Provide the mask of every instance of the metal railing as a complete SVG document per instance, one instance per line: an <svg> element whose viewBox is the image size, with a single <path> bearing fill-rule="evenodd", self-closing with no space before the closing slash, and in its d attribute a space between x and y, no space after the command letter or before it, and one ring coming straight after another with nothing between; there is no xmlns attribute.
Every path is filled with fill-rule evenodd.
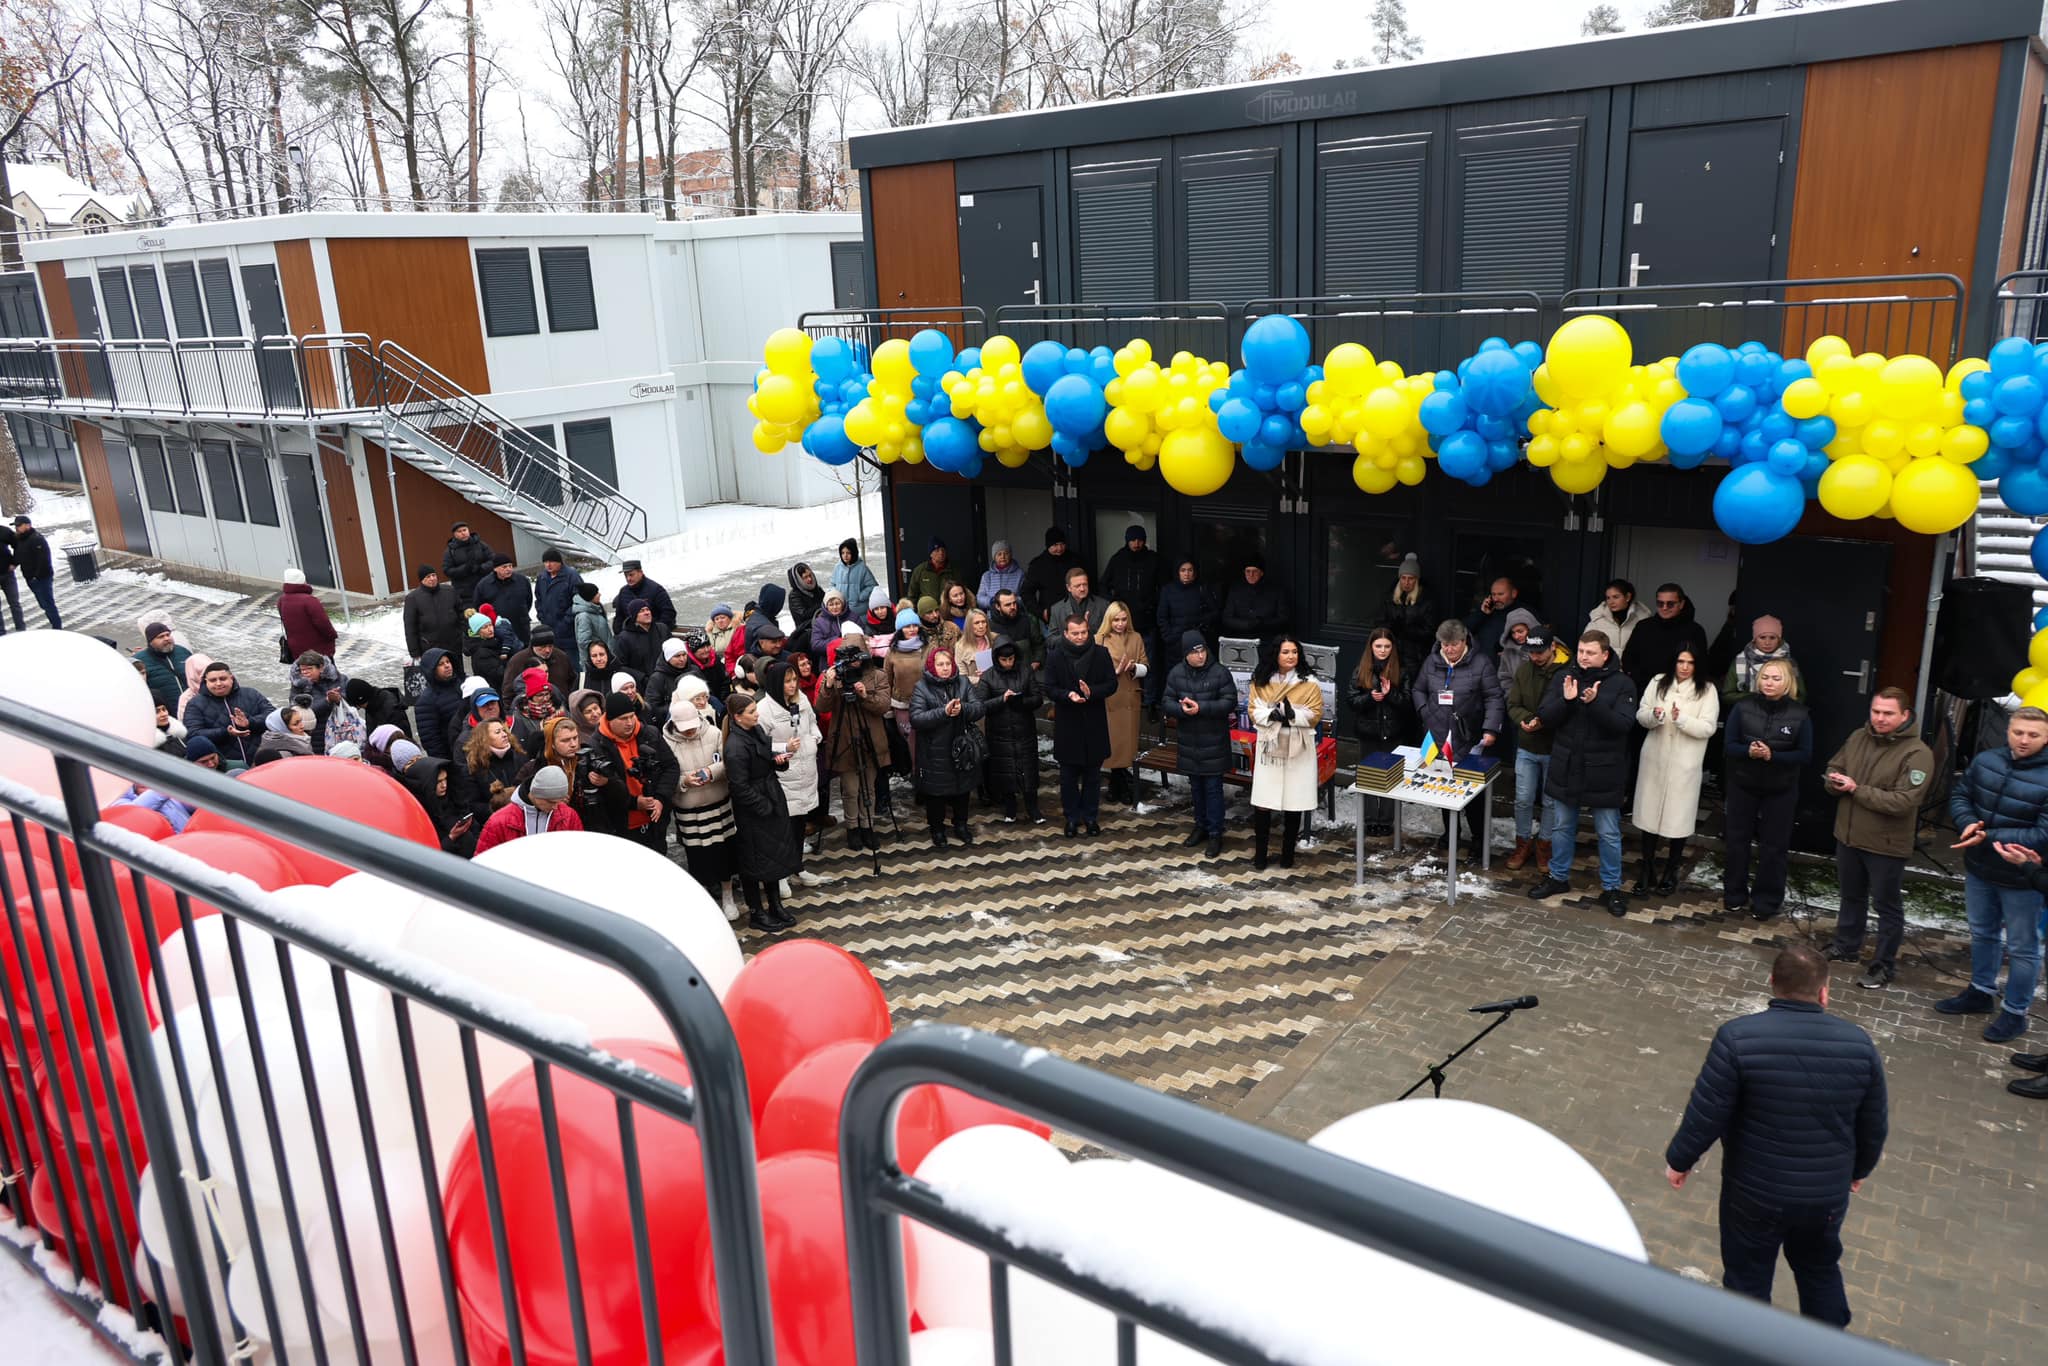
<svg viewBox="0 0 2048 1366"><path fill-rule="evenodd" d="M1380 360L1393 360L1411 374L1453 367L1489 337L1500 336L1512 343L1527 340L1544 342L1555 323L1555 310L1533 291L1392 294L1375 296L1313 296L1252 300L1241 311L1244 327L1263 315L1292 315L1310 330L1313 355L1318 362L1336 345L1347 342L1362 344Z"/></svg>
<svg viewBox="0 0 2048 1366"><path fill-rule="evenodd" d="M1562 320L1586 312L1613 314L1629 329L1637 362L1678 354L1693 344L1710 341L1730 346L1759 339L1789 357L1803 354L1808 344L1825 334L1841 335L1857 352L1924 354L1945 367L1961 357L1966 291L1961 278L1944 272L1923 274L1584 288L1566 292L1559 301Z"/></svg>
<svg viewBox="0 0 2048 1366"><path fill-rule="evenodd" d="M708 983L673 944L643 925L567 896L375 831L3 699L0 732L53 753L62 804L11 786L1 790L0 914L5 920L4 1041L11 1065L0 1100L0 1139L7 1175L0 1202L85 1285L55 1284L94 1323L101 1295L174 1343L180 1330L193 1361L220 1366L266 1343L272 1361L417 1361L435 1345L466 1366L465 1309L482 1298L502 1312L512 1360L521 1360L520 1323L537 1312L512 1280L507 1241L536 1231L509 1232L487 1093L498 1077L531 1077L546 1138L554 1249L566 1271L565 1337L590 1341L556 1110L557 1079L577 1078L610 1094L625 1178L647 1361L680 1350L663 1318L638 1156L648 1124L687 1123L698 1133L725 1359L737 1366L772 1366L774 1359L746 1077L733 1032ZM417 894L614 970L658 1011L688 1067L687 1090L395 949L366 947L362 937L101 822L95 775L129 781L379 876L375 897ZM442 1156L471 1125L496 1272L459 1284L443 1209ZM459 1095L427 1094L422 1068L459 1055ZM196 925L217 917L220 930L203 949ZM41 1219L32 1191L45 1191L57 1217ZM400 1255L397 1230L405 1219L417 1242ZM456 1133L435 1129L430 1115L455 1116ZM176 983L189 982L193 1000L181 1008ZM669 1147L660 1163L694 1160Z"/></svg>
<svg viewBox="0 0 2048 1366"><path fill-rule="evenodd" d="M1135 337L1144 337L1153 348L1154 358L1164 367L1174 353L1185 350L1206 360L1236 364L1237 312L1220 301L1185 300L1086 304L1005 305L997 310L992 331L1009 335L1025 350L1038 341L1051 339L1067 346L1088 349L1104 345L1114 351Z"/></svg>
<svg viewBox="0 0 2048 1366"><path fill-rule="evenodd" d="M957 350L979 345L989 334L985 313L979 307L907 307L879 309L860 308L810 311L800 315L795 326L815 338L834 336L866 347L869 354L884 341L897 338L907 339L922 329L935 328L951 337Z"/></svg>
<svg viewBox="0 0 2048 1366"><path fill-rule="evenodd" d="M2048 290L2048 270L2023 270L2008 273L1997 280L1994 292L1993 340L2017 334L2037 343L2048 339Z"/></svg>

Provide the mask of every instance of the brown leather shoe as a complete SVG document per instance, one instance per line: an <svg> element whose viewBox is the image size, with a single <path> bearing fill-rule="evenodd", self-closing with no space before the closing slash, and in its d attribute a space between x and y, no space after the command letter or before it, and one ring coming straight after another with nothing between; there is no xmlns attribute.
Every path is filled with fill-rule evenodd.
<svg viewBox="0 0 2048 1366"><path fill-rule="evenodd" d="M1534 842L1527 839L1519 839L1514 850L1506 861L1506 867L1511 870L1519 870L1525 866L1534 852Z"/></svg>
<svg viewBox="0 0 2048 1366"><path fill-rule="evenodd" d="M1536 839L1534 846L1534 861L1539 868L1547 870L1550 866L1551 854L1551 842L1546 839Z"/></svg>

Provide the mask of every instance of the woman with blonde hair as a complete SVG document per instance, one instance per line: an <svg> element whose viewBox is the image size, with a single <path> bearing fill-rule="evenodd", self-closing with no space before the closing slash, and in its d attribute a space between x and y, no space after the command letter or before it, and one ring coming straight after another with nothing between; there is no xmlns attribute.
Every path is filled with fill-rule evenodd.
<svg viewBox="0 0 2048 1366"><path fill-rule="evenodd" d="M521 748L509 727L502 721L491 721L472 727L462 746L461 757L454 767L455 798L467 809L476 815L480 823L509 801L517 785L524 758Z"/></svg>
<svg viewBox="0 0 2048 1366"><path fill-rule="evenodd" d="M1283 814L1283 834L1279 861L1282 867L1291 867L1305 813L1312 812L1317 802L1317 728L1322 717L1323 697L1298 638L1285 633L1263 645L1250 690L1250 714L1257 737L1251 797L1254 810L1255 870L1267 867L1273 811Z"/></svg>
<svg viewBox="0 0 2048 1366"><path fill-rule="evenodd" d="M1112 601L1103 613L1102 624L1095 636L1096 643L1106 648L1119 685L1105 704L1112 750L1102 765L1109 772L1110 798L1135 807L1139 798L1133 765L1137 756L1143 691L1139 683L1150 670L1144 637L1136 630L1130 607L1121 601Z"/></svg>
<svg viewBox="0 0 2048 1366"><path fill-rule="evenodd" d="M1807 709L1794 695L1795 677L1789 660L1771 659L1758 666L1754 679L1757 692L1738 701L1729 713L1724 744L1726 769L1724 906L1733 913L1748 910L1760 921L1778 915L1785 892L1788 856L1801 769L1813 756L1813 730ZM1750 882L1751 839L1757 844L1757 871L1754 886Z"/></svg>
<svg viewBox="0 0 2048 1366"><path fill-rule="evenodd" d="M962 638L954 644L954 650L959 674L971 684L978 683L981 673L991 666L994 641L988 614L978 607L967 611Z"/></svg>

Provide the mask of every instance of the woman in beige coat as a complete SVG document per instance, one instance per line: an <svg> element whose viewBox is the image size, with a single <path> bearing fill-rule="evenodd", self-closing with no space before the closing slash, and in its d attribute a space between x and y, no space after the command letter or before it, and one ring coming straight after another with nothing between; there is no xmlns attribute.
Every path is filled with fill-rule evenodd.
<svg viewBox="0 0 2048 1366"><path fill-rule="evenodd" d="M1692 647L1681 647L1670 673L1656 675L1644 689L1637 710L1637 722L1649 731L1640 755L1631 819L1641 833L1643 864L1634 895L1669 895L1676 891L1678 871L1686 843L1696 828L1705 753L1719 725L1720 707L1717 690L1700 675L1700 660ZM1660 873L1658 867L1660 839L1670 842L1668 860Z"/></svg>
<svg viewBox="0 0 2048 1366"><path fill-rule="evenodd" d="M1317 800L1317 727L1322 715L1323 696L1298 639L1286 633L1262 646L1258 665L1253 674L1249 709L1258 740L1253 769L1251 799L1254 810L1255 870L1266 868L1273 811L1283 813L1283 839L1279 859L1282 867L1291 867L1305 813L1313 811Z"/></svg>
<svg viewBox="0 0 2048 1366"><path fill-rule="evenodd" d="M1131 611L1122 601L1109 604L1095 638L1108 652L1120 686L1105 702L1112 751L1102 766L1110 773L1111 798L1135 806L1138 800L1134 766L1138 751L1143 689L1138 684L1150 670L1143 636L1134 629Z"/></svg>

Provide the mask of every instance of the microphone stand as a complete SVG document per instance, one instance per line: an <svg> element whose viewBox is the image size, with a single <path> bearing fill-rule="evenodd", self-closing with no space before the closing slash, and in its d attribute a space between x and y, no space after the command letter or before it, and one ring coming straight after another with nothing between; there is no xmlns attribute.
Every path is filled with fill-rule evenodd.
<svg viewBox="0 0 2048 1366"><path fill-rule="evenodd" d="M1446 1078L1445 1069L1509 1019L1516 1010L1528 1007L1510 1006L1497 1014L1494 1019L1466 1043L1441 1061L1429 1067L1424 1075L1399 1096L1396 1100L1406 1100L1417 1092L1426 1083L1432 1086L1433 1098L1440 1098Z"/></svg>

